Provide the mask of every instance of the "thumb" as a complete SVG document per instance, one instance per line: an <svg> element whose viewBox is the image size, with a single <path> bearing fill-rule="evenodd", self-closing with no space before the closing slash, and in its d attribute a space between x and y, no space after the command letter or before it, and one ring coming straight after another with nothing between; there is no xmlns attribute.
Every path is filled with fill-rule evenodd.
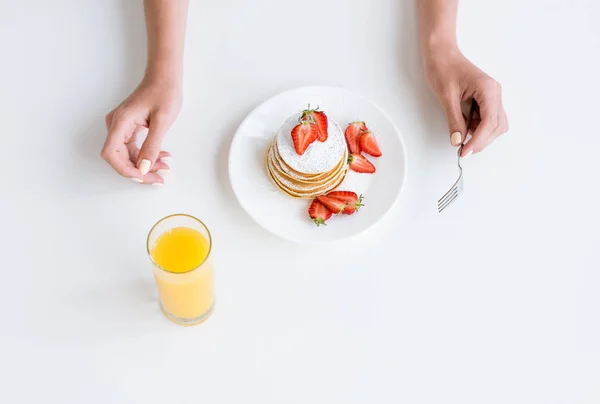
<svg viewBox="0 0 600 404"><path fill-rule="evenodd" d="M143 175L147 174L155 162L159 155L163 139L168 129L168 123L166 120L155 117L150 122L148 134L140 150L137 166Z"/></svg>
<svg viewBox="0 0 600 404"><path fill-rule="evenodd" d="M446 99L444 102L444 107L448 124L451 144L454 146L458 146L462 144L467 134L466 122L463 117L461 108L460 97Z"/></svg>

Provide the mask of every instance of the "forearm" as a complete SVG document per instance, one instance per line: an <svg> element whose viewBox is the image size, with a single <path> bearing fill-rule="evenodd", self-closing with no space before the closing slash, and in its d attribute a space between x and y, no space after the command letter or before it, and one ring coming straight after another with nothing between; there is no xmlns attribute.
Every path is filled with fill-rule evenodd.
<svg viewBox="0 0 600 404"><path fill-rule="evenodd" d="M154 81L174 81L180 85L183 73L183 59L186 25L187 18L188 0L144 0L148 47L148 55L145 78Z"/></svg>
<svg viewBox="0 0 600 404"><path fill-rule="evenodd" d="M426 59L437 52L445 50L452 50L456 48L456 20L457 16L458 0L416 0L417 4L419 27L419 40L421 55Z"/></svg>

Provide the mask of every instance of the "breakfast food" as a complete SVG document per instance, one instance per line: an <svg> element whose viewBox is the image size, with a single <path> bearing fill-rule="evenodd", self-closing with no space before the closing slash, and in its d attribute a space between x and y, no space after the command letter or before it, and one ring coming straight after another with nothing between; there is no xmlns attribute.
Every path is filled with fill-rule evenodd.
<svg viewBox="0 0 600 404"><path fill-rule="evenodd" d="M330 219L333 213L324 205L316 199L311 202L311 204L308 211L310 216L313 220L317 226L326 225L326 221Z"/></svg>
<svg viewBox="0 0 600 404"><path fill-rule="evenodd" d="M350 169L356 172L361 173L375 173L376 169L374 165L365 157L361 154L351 154L348 160Z"/></svg>
<svg viewBox="0 0 600 404"><path fill-rule="evenodd" d="M350 215L354 214L362 205L363 196L358 196L355 192L349 191L333 191L325 195L320 196L313 200L308 210L309 215L318 226L322 225L326 225L326 221L330 219L334 214L337 215L341 214Z"/></svg>
<svg viewBox="0 0 600 404"><path fill-rule="evenodd" d="M360 150L374 157L381 157L382 154L374 135L371 131L367 131L362 133L359 138L359 142Z"/></svg>
<svg viewBox="0 0 600 404"><path fill-rule="evenodd" d="M369 129L364 121L355 121L349 124L345 131L323 111L312 109L309 104L307 108L289 117L280 128L268 150L266 158L267 173L274 184L282 191L293 198L310 199L311 203L308 209L309 216L317 226L323 225L335 215L354 215L362 206L363 196L351 191L334 190L344 182L349 169L357 173L373 174L377 169L364 154L375 158L383 155L373 132Z"/></svg>
<svg viewBox="0 0 600 404"><path fill-rule="evenodd" d="M363 197L362 195L358 196L355 192L349 191L332 191L325 196L333 199L334 198L343 202L346 203L342 212L342 213L350 215L354 213L362 206L364 206L362 203Z"/></svg>
<svg viewBox="0 0 600 404"><path fill-rule="evenodd" d="M342 129L336 122L329 120L324 112L313 109L309 108L290 117L282 125L268 151L266 165L268 174L277 187L290 196L297 198L311 199L324 194L339 186L344 180L348 170L348 153Z"/></svg>
<svg viewBox="0 0 600 404"><path fill-rule="evenodd" d="M307 121L312 122L316 125L318 132L318 140L322 142L326 141L328 137L328 119L323 111L319 111L318 106L315 110L310 109L310 103L307 109L302 112L301 121L303 122Z"/></svg>
<svg viewBox="0 0 600 404"><path fill-rule="evenodd" d="M366 126L365 122L360 121L356 121L349 124L345 131L345 137L348 144L349 149L351 153L360 153L359 136L364 132L368 130Z"/></svg>
<svg viewBox="0 0 600 404"><path fill-rule="evenodd" d="M364 121L356 121L349 124L345 131L345 137L351 154L348 161L350 170L360 173L375 173L376 169L374 165L364 156L363 157L362 152L374 157L381 157L382 153L373 132L369 130Z"/></svg>

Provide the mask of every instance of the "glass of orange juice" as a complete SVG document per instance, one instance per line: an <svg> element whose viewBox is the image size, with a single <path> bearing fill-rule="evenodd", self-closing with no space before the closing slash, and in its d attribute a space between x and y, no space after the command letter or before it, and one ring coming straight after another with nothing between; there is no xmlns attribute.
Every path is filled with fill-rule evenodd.
<svg viewBox="0 0 600 404"><path fill-rule="evenodd" d="M212 243L211 235L205 224L195 217L184 214L174 214L166 217L157 222L149 232L147 240L147 251L153 266L153 270L160 298L161 309L168 318L176 323L183 325L196 325L206 320L213 312L215 303L214 280L214 269L211 255Z"/></svg>

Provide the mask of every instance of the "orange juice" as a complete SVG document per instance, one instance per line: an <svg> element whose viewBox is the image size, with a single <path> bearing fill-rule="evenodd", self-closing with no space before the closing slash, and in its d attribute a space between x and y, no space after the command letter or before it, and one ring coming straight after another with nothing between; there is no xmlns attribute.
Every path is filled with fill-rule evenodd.
<svg viewBox="0 0 600 404"><path fill-rule="evenodd" d="M214 272L210 254L211 244L209 239L199 231L189 227L182 226L168 229L158 236L150 250L151 257L154 262L154 273L163 310L168 317L179 323L196 323L206 319L212 310L215 298L214 293Z"/></svg>

